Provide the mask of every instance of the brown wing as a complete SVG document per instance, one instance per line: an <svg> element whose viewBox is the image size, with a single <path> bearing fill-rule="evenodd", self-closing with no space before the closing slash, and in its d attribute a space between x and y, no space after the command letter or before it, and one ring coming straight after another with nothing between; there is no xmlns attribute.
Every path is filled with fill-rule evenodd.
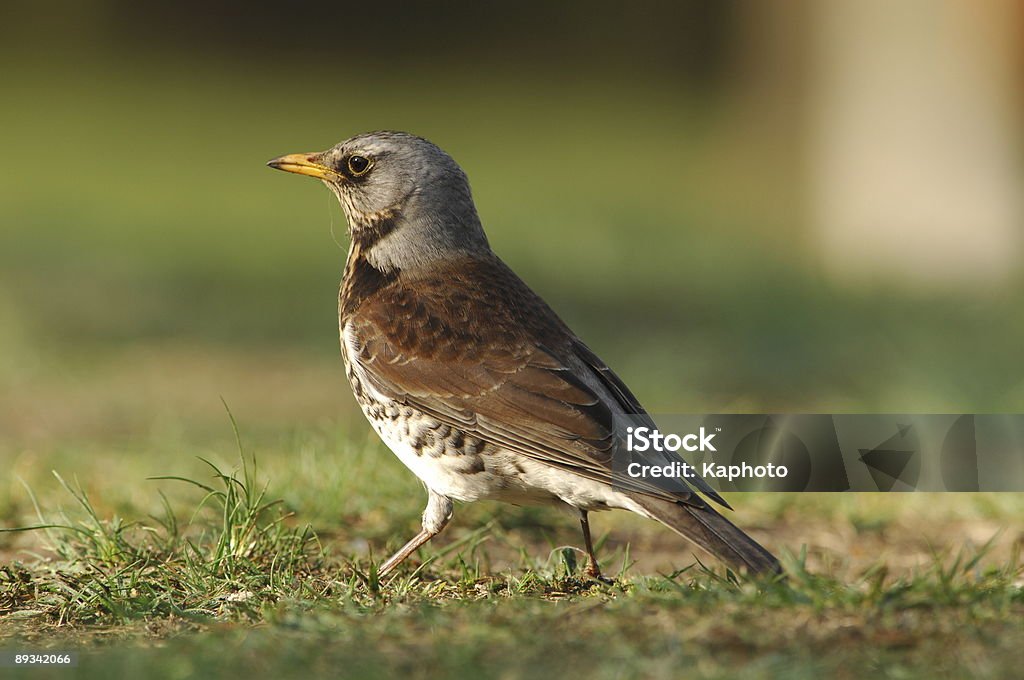
<svg viewBox="0 0 1024 680"><path fill-rule="evenodd" d="M534 459L612 485L612 458L618 445L612 426L614 413L646 414L626 387L511 270L496 258L484 261L468 260L409 282L400 278L363 299L347 318L342 319L353 343L354 363L376 391L487 441ZM640 480L632 480L631 490L671 500L688 500ZM615 479L621 488L627 480ZM692 502L703 503L694 495Z"/></svg>

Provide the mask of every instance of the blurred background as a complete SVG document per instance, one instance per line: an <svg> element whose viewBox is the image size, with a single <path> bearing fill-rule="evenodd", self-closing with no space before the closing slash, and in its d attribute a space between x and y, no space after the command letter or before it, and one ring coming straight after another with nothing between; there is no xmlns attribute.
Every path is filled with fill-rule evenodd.
<svg viewBox="0 0 1024 680"><path fill-rule="evenodd" d="M112 504L154 503L145 475L182 473L198 454L232 457L231 432L220 399L231 407L248 442L278 464L281 486L309 517L334 513L317 486L296 489L286 477L299 459L319 470L356 446L371 447L389 474L402 471L375 443L349 395L337 349L336 292L347 245L345 222L333 197L319 184L268 170L264 161L284 153L322 149L361 131L392 128L424 135L451 153L466 169L493 246L620 373L652 412L1018 412L1024 408L1021 131L1024 82L1024 10L1008 1L806 2L463 2L411 4L326 1L137 3L118 0L74 2L4 2L0 14L4 103L0 114L0 462L31 482L57 468L79 474ZM0 482L0 513L14 517L28 506L13 474Z"/></svg>

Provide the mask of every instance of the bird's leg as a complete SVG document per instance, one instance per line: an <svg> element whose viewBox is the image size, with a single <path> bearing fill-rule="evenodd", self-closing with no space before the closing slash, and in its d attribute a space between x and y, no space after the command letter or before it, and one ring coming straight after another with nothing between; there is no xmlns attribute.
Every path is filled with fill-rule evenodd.
<svg viewBox="0 0 1024 680"><path fill-rule="evenodd" d="M602 576L597 558L594 551L591 535L587 510L580 509L580 520L585 544L585 548L589 558L589 562L586 571L587 575L591 578L597 580L607 583L612 583L613 579Z"/></svg>
<svg viewBox="0 0 1024 680"><path fill-rule="evenodd" d="M428 502L422 516L422 530L384 563L378 570L378 578L382 578L394 569L420 547L426 543L443 529L450 520L453 514L453 503L451 499L436 493L428 489Z"/></svg>

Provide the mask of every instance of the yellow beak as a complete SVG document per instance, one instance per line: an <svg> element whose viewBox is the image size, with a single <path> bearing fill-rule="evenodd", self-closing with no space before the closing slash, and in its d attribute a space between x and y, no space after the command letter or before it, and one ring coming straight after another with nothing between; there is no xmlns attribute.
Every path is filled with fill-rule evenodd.
<svg viewBox="0 0 1024 680"><path fill-rule="evenodd" d="M290 154L268 161L267 166L289 172L315 177L323 180L332 179L339 179L344 177L332 169L320 163L320 153L300 153Z"/></svg>

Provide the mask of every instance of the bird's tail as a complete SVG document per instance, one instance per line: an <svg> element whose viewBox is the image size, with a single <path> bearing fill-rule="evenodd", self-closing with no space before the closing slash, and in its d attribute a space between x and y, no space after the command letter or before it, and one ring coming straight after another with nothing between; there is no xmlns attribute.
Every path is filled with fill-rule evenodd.
<svg viewBox="0 0 1024 680"><path fill-rule="evenodd" d="M659 499L640 494L630 494L633 500L646 510L650 515L684 537L695 543L734 568L746 568L751 574L779 574L782 570L778 560L768 551L707 504L701 507Z"/></svg>

